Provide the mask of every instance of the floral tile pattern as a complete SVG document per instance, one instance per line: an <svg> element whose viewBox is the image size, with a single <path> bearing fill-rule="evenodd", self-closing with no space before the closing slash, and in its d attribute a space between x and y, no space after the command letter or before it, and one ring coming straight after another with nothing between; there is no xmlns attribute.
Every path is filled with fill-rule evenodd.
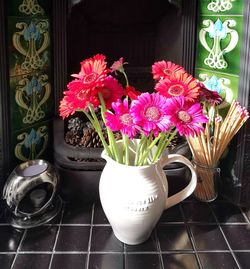
<svg viewBox="0 0 250 269"><path fill-rule="evenodd" d="M16 164L21 161L21 162L29 160L41 158L48 159L49 155L47 148L52 146L52 122L50 119L49 121L45 121L31 126L25 129L22 129L12 133L12 139L11 137L12 142L11 143L13 153L14 151L13 162Z"/></svg>
<svg viewBox="0 0 250 269"><path fill-rule="evenodd" d="M51 85L48 76L45 74L40 73L30 74L25 75L21 76L10 77L11 115L12 122L11 120L12 129L17 130L26 127L39 121L48 119L53 116L53 111L54 103L53 96L51 92Z"/></svg>
<svg viewBox="0 0 250 269"><path fill-rule="evenodd" d="M221 95L224 101L221 105L218 106L218 108L223 108L227 107L229 103L231 103L233 99L237 99L238 91L239 77L236 75L232 75L224 73L218 72L214 72L209 70L201 69L196 69L196 78L203 82L207 88L211 90L216 91Z"/></svg>
<svg viewBox="0 0 250 269"><path fill-rule="evenodd" d="M200 68L204 68L228 73L239 74L240 58L241 41L242 33L242 24L243 16L235 16L231 18L230 16L225 16L221 17L215 16L201 16L199 25L198 26L198 42L197 47L198 51L197 58L196 67Z"/></svg>
<svg viewBox="0 0 250 269"><path fill-rule="evenodd" d="M225 101L221 106L223 108L234 99L236 99L238 95L238 91L240 67L241 46L243 31L243 16L244 0L199 0L200 15L198 19L197 36L196 68L195 73L196 77L204 83L208 89L218 91Z"/></svg>
<svg viewBox="0 0 250 269"><path fill-rule="evenodd" d="M242 14L243 10L243 2L240 0L204 0L200 1L200 13L204 15L211 14L216 14L220 15L225 14Z"/></svg>
<svg viewBox="0 0 250 269"><path fill-rule="evenodd" d="M46 69L48 68L50 55L50 38L49 36L50 28L48 19L34 19L26 18L12 17L8 19L9 39L9 49L10 55L9 59L10 69L10 76L15 76L32 72L33 70Z"/></svg>
<svg viewBox="0 0 250 269"><path fill-rule="evenodd" d="M6 3L7 9L7 23L9 59L10 112L10 123L12 135L11 142L11 157L14 163L36 158L45 157L48 153L48 146L52 140L52 132L51 119L54 113L54 99L51 86L51 68L50 23L51 0L11 0Z"/></svg>
<svg viewBox="0 0 250 269"><path fill-rule="evenodd" d="M8 16L34 16L40 16L38 17L44 16L48 16L50 7L51 1L47 0L11 0L13 1L8 1Z"/></svg>

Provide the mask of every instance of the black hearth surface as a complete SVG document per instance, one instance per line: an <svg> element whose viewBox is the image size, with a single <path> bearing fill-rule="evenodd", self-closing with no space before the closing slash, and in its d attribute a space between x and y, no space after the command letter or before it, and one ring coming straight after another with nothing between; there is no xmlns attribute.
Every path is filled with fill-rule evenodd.
<svg viewBox="0 0 250 269"><path fill-rule="evenodd" d="M153 232L149 240L142 244L134 246L124 244L117 240L99 202L92 204L82 204L64 203L62 211L52 223L36 228L24 230L17 230L13 228L5 221L3 204L1 205L0 230L0 269L118 269L194 269L199 268L206 269L215 268L219 269L250 268L250 210L240 208L220 198L210 203L202 203L191 197L181 203L165 211Z"/></svg>

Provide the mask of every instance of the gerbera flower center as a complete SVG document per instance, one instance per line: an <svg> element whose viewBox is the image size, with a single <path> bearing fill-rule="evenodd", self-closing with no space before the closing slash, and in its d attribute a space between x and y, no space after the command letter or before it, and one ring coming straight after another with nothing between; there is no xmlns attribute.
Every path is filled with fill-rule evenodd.
<svg viewBox="0 0 250 269"><path fill-rule="evenodd" d="M182 121L186 123L189 123L191 120L192 119L190 115L185 111L179 111L178 114L178 118Z"/></svg>
<svg viewBox="0 0 250 269"><path fill-rule="evenodd" d="M158 108L153 106L152 107L148 107L145 112L145 117L149 120L150 120L154 121L159 119L161 115L161 114Z"/></svg>
<svg viewBox="0 0 250 269"><path fill-rule="evenodd" d="M88 93L86 91L82 90L80 90L77 94L76 96L78 100L83 100L87 98L88 97Z"/></svg>
<svg viewBox="0 0 250 269"><path fill-rule="evenodd" d="M94 73L93 73L86 75L84 78L84 83L89 84L95 81L97 77L98 76Z"/></svg>
<svg viewBox="0 0 250 269"><path fill-rule="evenodd" d="M125 125L131 125L133 121L132 122L132 118L130 114L126 113L127 114L124 114L121 116L120 117L121 122Z"/></svg>
<svg viewBox="0 0 250 269"><path fill-rule="evenodd" d="M111 90L106 88L103 88L102 91L102 95L104 99L109 99L111 96Z"/></svg>
<svg viewBox="0 0 250 269"><path fill-rule="evenodd" d="M168 93L173 96L178 96L182 95L185 90L183 86L179 84L174 84L176 85L171 85L168 90Z"/></svg>
<svg viewBox="0 0 250 269"><path fill-rule="evenodd" d="M172 70L168 68L167 68L163 70L163 73L167 75L171 75L172 74Z"/></svg>

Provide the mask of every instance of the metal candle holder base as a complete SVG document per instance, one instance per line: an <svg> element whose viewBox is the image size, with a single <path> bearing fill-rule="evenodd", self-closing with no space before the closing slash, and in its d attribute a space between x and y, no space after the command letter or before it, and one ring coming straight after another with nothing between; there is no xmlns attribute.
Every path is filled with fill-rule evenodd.
<svg viewBox="0 0 250 269"><path fill-rule="evenodd" d="M10 175L7 180L3 190L3 197L6 201L6 210L5 214L7 222L17 228L32 228L47 223L55 217L60 211L62 207L62 200L57 194L57 190L59 182L59 177L54 167L49 163L44 160L31 160L17 166Z"/></svg>

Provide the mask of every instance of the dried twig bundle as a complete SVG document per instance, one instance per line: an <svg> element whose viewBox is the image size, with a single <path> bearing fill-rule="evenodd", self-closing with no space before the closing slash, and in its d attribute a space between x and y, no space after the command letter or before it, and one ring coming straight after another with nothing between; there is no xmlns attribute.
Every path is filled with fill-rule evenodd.
<svg viewBox="0 0 250 269"><path fill-rule="evenodd" d="M194 193L195 196L201 200L207 201L215 199L217 195L217 191L215 185L214 176L217 171L218 162L229 143L249 117L248 111L244 108L240 106L239 102L234 100L231 105L229 110L224 120L223 120L221 116L216 116L212 124L210 120L206 123L205 130L198 136L190 137L186 137L193 155L193 159L195 163L197 173L200 179L197 184L197 187Z"/></svg>

